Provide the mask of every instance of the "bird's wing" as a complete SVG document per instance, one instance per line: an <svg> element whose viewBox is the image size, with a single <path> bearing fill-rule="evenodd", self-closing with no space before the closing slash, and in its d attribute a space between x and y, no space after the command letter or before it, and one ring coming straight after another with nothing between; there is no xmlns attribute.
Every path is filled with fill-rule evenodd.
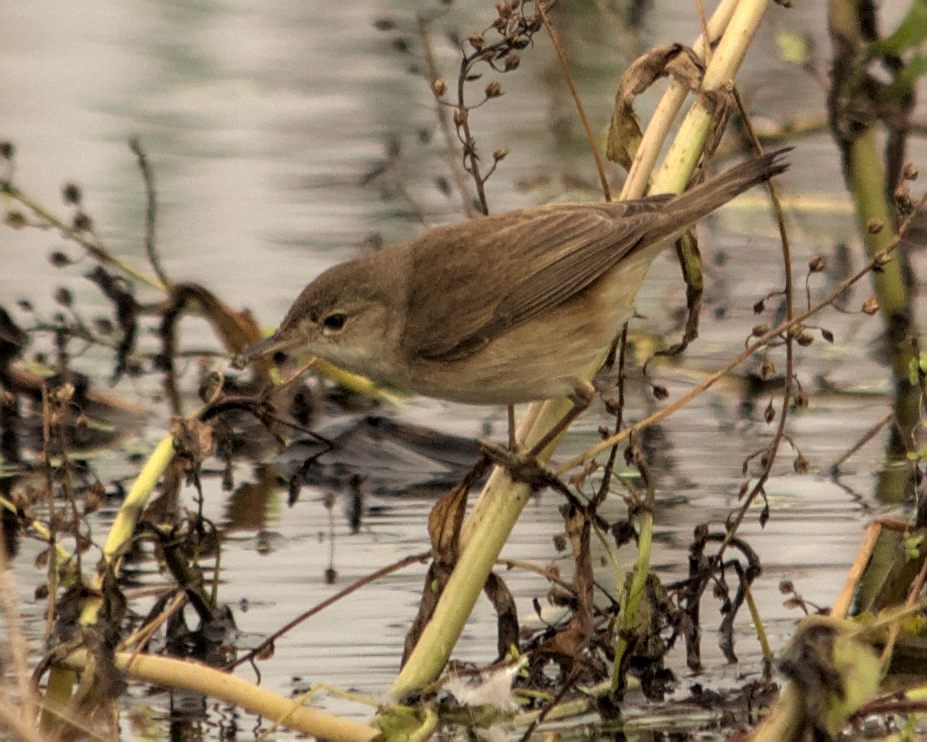
<svg viewBox="0 0 927 742"><path fill-rule="evenodd" d="M414 288L409 291L410 317L402 332L402 345L409 358L449 361L465 358L514 326L564 302L586 289L634 248L663 212L662 208L673 196L661 195L628 202L592 205L553 205L485 218L443 228L424 236L413 253Z"/></svg>

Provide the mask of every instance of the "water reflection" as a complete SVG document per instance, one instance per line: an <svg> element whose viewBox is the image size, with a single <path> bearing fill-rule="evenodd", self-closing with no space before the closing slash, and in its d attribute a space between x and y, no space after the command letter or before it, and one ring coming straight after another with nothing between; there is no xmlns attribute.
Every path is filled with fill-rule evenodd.
<svg viewBox="0 0 927 742"><path fill-rule="evenodd" d="M5 90L0 135L17 143L17 178L45 202L53 202L63 180L78 179L101 236L126 257L142 262L143 189L133 159L124 143L132 134L142 138L155 169L160 205L158 243L170 276L198 280L272 324L310 277L371 241L401 239L418 231L422 213L431 224L459 217L460 199L440 181L453 182L428 89L420 75L424 60L413 12L433 4L267 2L261 5L151 2L137 4L38 2L13 6L0 31L0 79ZM467 442L498 418L494 411L413 400L378 425L427 425L459 440L449 460L435 462L432 449L389 453L366 417L354 418L367 443L343 450L354 460L322 459L292 506L270 467L237 472L234 492L224 492L218 476L204 481L205 514L224 526L222 600L249 606L235 613L240 630L262 637L335 589L328 584L334 567L341 586L384 563L423 549L433 492L453 479L471 455ZM813 467L811 475L792 476L789 451L766 488L772 517L764 529L749 517L741 533L759 554L765 572L753 590L775 640L789 635L796 613L783 607L776 583L787 576L823 605L833 598L856 546L860 527L877 507L871 497L873 473L881 463L881 436L847 463L836 484L821 477L884 413L885 372L880 357L855 358L839 343L803 352L799 368L813 403L792 418L789 429ZM658 483L656 563L666 580L683 578L693 528L700 523L721 524L738 501L742 461L769 440L763 414L770 392L747 377L722 384L666 423L649 429L641 440ZM500 210L592 188L593 170L546 48L525 55L501 102L475 113L478 137L487 151L507 145L510 155L488 184L491 208ZM393 678L407 624L416 611L424 566L372 585L278 642L275 658L261 666L266 687L297 691L310 667L314 679L379 694ZM746 206L729 209L699 229L705 254L726 253L724 264L706 260L709 288L701 335L682 361L657 368L658 379L675 399L741 346L756 300L778 287L780 273L771 228ZM562 31L592 120L605 125L615 76L626 60L654 39L689 38L697 25L687 4L655 3L638 31L614 39L590 3ZM807 6L769 21L741 80L756 107L784 114L821 103L819 91L805 75L778 64L773 26L801 28L824 40L819 11ZM60 241L49 233L26 231L6 235L0 301L7 309L22 295L36 301L39 312L53 312L52 287L60 283L93 302L80 269L52 275L44 256ZM562 525L557 497L547 492L530 502L504 554L546 564ZM839 165L824 135L801 141L785 190L841 196ZM657 333L674 328L669 309L682 303L678 270L668 257L657 263L639 299L640 329ZM795 215L797 263L855 236L845 213L808 216ZM433 23L437 60L451 74L456 60L446 37L452 25L462 34L485 25L485 5L472 3ZM495 616L480 603L456 656L483 661L494 649ZM19 597L35 620L31 640L39 647L42 605L33 599L35 542L24 540L15 565ZM535 575L511 571L505 577L526 616L548 585ZM606 417L599 409L584 418L563 446L564 456L585 449ZM856 316L827 318L838 338L873 339L880 329ZM761 666L744 621L734 634L745 673ZM658 405L643 384L631 391L631 417L641 418ZM703 662L724 681L723 659L713 635L703 643ZM191 321L183 336L192 345L216 345L208 327ZM117 481L134 470L119 453L100 468ZM203 700L172 697L173 707L201 712ZM355 706L328 698L331 709L365 717ZM145 428L141 446L164 432ZM395 31L376 28L384 16L395 23ZM366 464L373 470L359 482L353 475ZM126 389L152 392L143 381ZM86 371L102 374L90 357Z"/></svg>

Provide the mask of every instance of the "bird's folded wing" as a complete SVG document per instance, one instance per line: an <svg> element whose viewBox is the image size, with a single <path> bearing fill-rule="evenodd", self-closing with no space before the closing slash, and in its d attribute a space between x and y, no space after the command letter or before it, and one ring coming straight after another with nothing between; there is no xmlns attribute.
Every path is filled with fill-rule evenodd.
<svg viewBox="0 0 927 742"><path fill-rule="evenodd" d="M463 359L516 325L572 298L614 267L634 247L662 215L662 208L671 197L660 195L629 202L597 205L555 205L474 220L433 233L430 242L417 251L414 268L420 278L434 278L415 282L421 288L409 292L409 303L415 303L414 320L403 328L401 345L411 359L446 361Z"/></svg>

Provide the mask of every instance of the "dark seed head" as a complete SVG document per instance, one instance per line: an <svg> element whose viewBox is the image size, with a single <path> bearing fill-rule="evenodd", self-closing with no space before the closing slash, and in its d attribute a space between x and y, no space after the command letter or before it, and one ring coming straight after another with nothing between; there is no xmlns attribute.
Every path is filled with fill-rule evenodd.
<svg viewBox="0 0 927 742"><path fill-rule="evenodd" d="M70 204L79 204L81 200L82 194L80 189L75 183L66 183L62 188L62 196L65 203Z"/></svg>
<svg viewBox="0 0 927 742"><path fill-rule="evenodd" d="M60 287L55 290L54 297L55 301L59 304L66 307L70 307L73 302L73 297L70 291L64 287Z"/></svg>
<svg viewBox="0 0 927 742"><path fill-rule="evenodd" d="M74 217L72 223L73 229L77 231L89 231L92 227L92 220L85 212L78 212Z"/></svg>

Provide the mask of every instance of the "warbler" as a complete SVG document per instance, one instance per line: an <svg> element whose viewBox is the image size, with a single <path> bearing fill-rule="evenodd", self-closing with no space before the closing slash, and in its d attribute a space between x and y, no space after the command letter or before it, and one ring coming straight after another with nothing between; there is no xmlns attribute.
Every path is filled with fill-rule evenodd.
<svg viewBox="0 0 927 742"><path fill-rule="evenodd" d="M273 336L244 350L238 365L278 351L300 350L386 385L426 396L474 404L511 404L570 395L634 311L634 299L654 258L702 217L749 188L785 171L784 148L747 160L678 195L666 194L608 203L558 203L485 216L430 229L421 236L342 263L323 272L302 290Z"/></svg>

